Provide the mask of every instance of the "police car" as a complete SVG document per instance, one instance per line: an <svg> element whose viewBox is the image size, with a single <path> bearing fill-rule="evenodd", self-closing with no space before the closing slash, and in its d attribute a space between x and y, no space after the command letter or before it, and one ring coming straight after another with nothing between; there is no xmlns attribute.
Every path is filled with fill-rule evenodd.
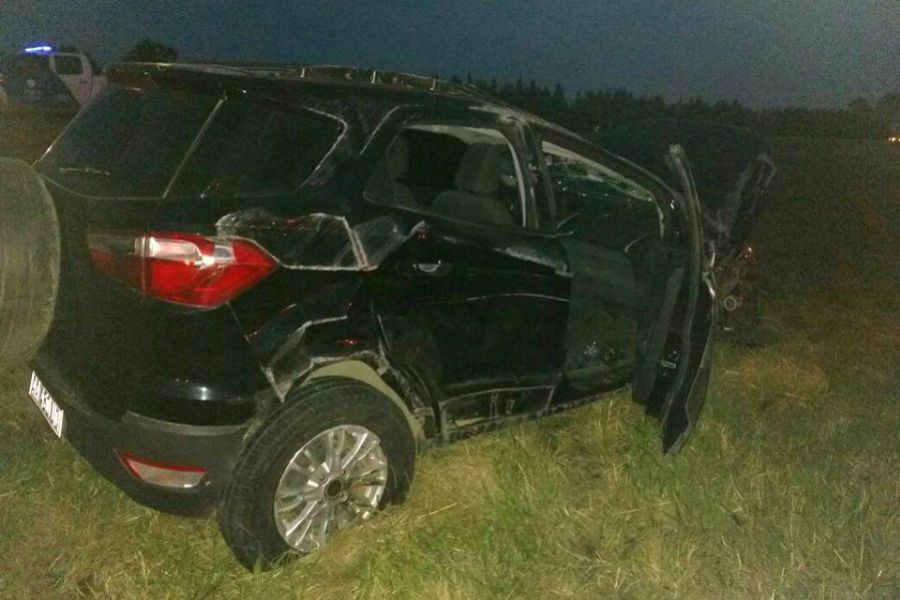
<svg viewBox="0 0 900 600"><path fill-rule="evenodd" d="M99 69L89 55L73 47L54 47L50 45L37 45L24 48L22 52L0 60L0 108L23 106L41 108L78 109L89 102L105 87L106 79L99 74Z"/></svg>

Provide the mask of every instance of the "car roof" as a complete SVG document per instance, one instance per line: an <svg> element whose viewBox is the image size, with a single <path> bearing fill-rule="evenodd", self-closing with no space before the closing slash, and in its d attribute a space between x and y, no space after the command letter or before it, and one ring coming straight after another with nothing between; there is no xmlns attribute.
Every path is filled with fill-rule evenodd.
<svg viewBox="0 0 900 600"><path fill-rule="evenodd" d="M573 132L494 97L475 86L426 76L338 65L248 62L205 62L133 63L111 65L106 71L111 81L122 82L144 79L173 80L204 82L227 82L250 85L257 84L284 86L300 85L312 88L345 88L366 96L393 97L399 106L405 97L427 103L429 99L458 107L493 112L548 129L582 143L590 143Z"/></svg>
<svg viewBox="0 0 900 600"><path fill-rule="evenodd" d="M375 93L382 91L404 92L418 95L424 92L430 95L453 99L479 100L502 106L508 106L503 102L490 96L474 86L448 81L433 77L335 65L323 65L246 62L194 62L148 63L132 62L111 66L109 70L112 77L127 77L137 75L153 78L204 76L211 78L239 78L249 80L275 81L361 88L366 88Z"/></svg>

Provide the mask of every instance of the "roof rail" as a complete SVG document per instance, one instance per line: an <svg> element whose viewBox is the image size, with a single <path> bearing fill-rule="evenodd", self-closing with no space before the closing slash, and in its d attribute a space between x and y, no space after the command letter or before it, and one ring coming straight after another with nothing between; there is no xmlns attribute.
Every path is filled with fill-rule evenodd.
<svg viewBox="0 0 900 600"><path fill-rule="evenodd" d="M433 77L335 65L318 65L300 64L205 61L192 61L183 64L214 69L225 69L251 75L275 78L296 79L307 79L319 81L350 82L420 90L445 94L469 96L503 105L507 104L473 85L453 82Z"/></svg>

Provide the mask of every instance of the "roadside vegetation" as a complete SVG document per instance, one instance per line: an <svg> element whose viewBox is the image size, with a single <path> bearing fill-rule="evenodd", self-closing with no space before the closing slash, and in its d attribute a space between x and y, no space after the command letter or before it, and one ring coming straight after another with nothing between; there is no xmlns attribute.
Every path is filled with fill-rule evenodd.
<svg viewBox="0 0 900 600"><path fill-rule="evenodd" d="M28 370L18 366L0 375L0 597L243 598L600 598L900 598L900 220L900 151L878 142L783 139L776 142L778 173L769 205L758 223L756 241L763 271L763 310L767 344L756 349L720 345L710 396L697 434L678 457L662 457L657 428L622 391L584 408L431 451L420 457L410 500L358 528L342 533L325 550L267 574L249 575L232 558L212 520L184 520L139 507L97 475L68 445L56 439L27 397Z"/></svg>
<svg viewBox="0 0 900 600"><path fill-rule="evenodd" d="M30 109L19 109L0 113L0 157L10 157L32 162L41 156L44 150L53 142L73 116L71 112L42 111L38 113Z"/></svg>

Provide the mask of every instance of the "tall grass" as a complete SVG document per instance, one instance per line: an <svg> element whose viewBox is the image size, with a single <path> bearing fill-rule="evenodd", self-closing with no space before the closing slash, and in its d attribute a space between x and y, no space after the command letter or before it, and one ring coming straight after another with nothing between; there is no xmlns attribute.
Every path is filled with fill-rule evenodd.
<svg viewBox="0 0 900 600"><path fill-rule="evenodd" d="M3 376L0 395L0 597L205 598L209 597L400 598L856 598L900 598L900 271L900 155L874 143L783 140L778 146L781 169L770 205L759 224L757 244L765 274L764 322L769 344L755 349L720 346L708 405L696 435L679 457L662 457L657 427L621 392L574 411L432 451L421 456L410 500L360 527L340 534L325 550L270 573L250 575L235 564L212 522L164 516L136 505L94 473L71 448L55 439L25 396L28 375L23 368Z"/></svg>
<svg viewBox="0 0 900 600"><path fill-rule="evenodd" d="M0 157L9 157L21 159L30 163L40 157L43 152L56 138L72 117L72 112L40 111L25 109L0 111Z"/></svg>

